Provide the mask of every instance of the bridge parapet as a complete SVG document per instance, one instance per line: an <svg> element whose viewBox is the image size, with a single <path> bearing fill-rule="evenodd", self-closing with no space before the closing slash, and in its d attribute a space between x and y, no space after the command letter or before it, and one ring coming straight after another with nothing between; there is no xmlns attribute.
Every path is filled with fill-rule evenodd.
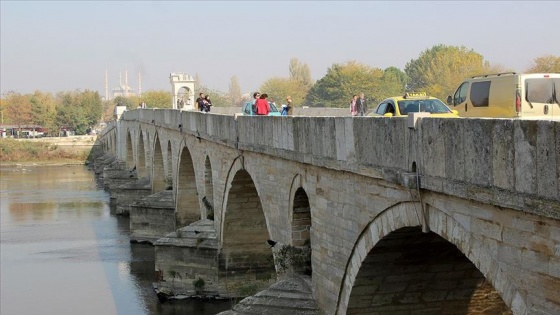
<svg viewBox="0 0 560 315"><path fill-rule="evenodd" d="M425 118L420 120L416 129L407 128L407 119L393 118L349 117L256 117L207 114L197 112L168 110L134 110L125 112L122 119L167 128L246 151L256 152L295 161L338 170L342 170L406 185L406 181L417 172L420 176L421 188L560 219L560 121L492 119L457 119Z"/></svg>

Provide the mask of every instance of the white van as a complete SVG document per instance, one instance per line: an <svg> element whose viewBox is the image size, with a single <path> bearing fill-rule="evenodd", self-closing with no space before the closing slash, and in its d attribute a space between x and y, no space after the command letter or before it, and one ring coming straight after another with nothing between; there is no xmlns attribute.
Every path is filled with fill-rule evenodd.
<svg viewBox="0 0 560 315"><path fill-rule="evenodd" d="M491 74L473 77L466 80L459 86L453 96L448 96L447 101L451 108L458 111L460 117L484 117L507 118L554 119L560 119L560 73L519 74L511 72L509 73Z"/></svg>

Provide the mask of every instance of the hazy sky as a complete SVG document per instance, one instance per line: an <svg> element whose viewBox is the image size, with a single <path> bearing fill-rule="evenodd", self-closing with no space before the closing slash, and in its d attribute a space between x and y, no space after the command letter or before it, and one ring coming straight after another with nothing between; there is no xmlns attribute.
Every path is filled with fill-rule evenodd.
<svg viewBox="0 0 560 315"><path fill-rule="evenodd" d="M393 65L403 70L407 62L418 57L421 52L437 44L465 46L481 54L490 62L522 72L532 65L534 58L548 54L560 55L560 2L556 1L464 1L389 1L139 1L10 1L0 0L0 58L1 76L0 86L2 93L12 90L27 94L37 90L54 92L81 89L97 90L104 96L104 72L108 70L110 90L119 84L119 72L128 69L128 84L136 90L138 86L138 71L142 72L142 90L170 89L169 74L173 72L185 72L192 75L198 74L203 85L226 92L232 76L236 75L243 91L253 91L269 77L288 77L288 67L291 57L309 65L313 80L319 80L333 64L354 60L376 67L385 68Z"/></svg>

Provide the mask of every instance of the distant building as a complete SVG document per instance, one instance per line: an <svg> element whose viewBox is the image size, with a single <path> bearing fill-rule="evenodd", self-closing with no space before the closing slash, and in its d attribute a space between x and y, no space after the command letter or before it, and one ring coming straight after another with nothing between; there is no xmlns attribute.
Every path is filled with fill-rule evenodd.
<svg viewBox="0 0 560 315"><path fill-rule="evenodd" d="M141 75L139 71L138 76L138 93L132 88L128 84L128 72L129 71L125 70L125 78L123 82L121 73L119 71L119 85L111 90L111 93L109 93L109 89L108 74L106 69L105 74L105 95L104 100L111 100L119 96L124 97L128 97L132 96L141 95Z"/></svg>

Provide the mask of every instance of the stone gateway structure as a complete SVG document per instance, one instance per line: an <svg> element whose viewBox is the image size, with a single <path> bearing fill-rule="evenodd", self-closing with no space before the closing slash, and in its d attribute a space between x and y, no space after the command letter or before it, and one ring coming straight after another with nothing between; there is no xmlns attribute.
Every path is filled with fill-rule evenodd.
<svg viewBox="0 0 560 315"><path fill-rule="evenodd" d="M194 91L195 79L188 74L184 73L170 73L170 82L172 89L172 109L191 110L195 108L194 101Z"/></svg>
<svg viewBox="0 0 560 315"><path fill-rule="evenodd" d="M159 293L171 296L175 294L246 298L227 313L326 314L554 314L560 313L560 122L494 119L449 119L423 118L409 125L407 119L362 117L240 117L185 111L140 109L126 112L98 137L107 153L96 161L97 172L102 173L117 213L129 214L133 240L154 243Z"/></svg>

